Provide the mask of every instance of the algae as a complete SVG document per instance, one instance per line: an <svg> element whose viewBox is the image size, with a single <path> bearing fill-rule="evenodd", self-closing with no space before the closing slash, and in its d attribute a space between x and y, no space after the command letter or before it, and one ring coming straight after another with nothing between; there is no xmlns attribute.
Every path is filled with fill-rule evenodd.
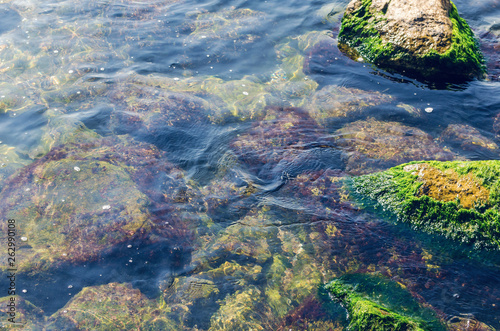
<svg viewBox="0 0 500 331"><path fill-rule="evenodd" d="M401 285L378 275L358 274L347 274L325 285L325 289L331 293L336 301L340 302L348 310L349 329L356 330L392 330L396 331L411 330L446 330L437 318L436 313L427 308L423 308Z"/></svg>
<svg viewBox="0 0 500 331"><path fill-rule="evenodd" d="M459 16L456 6L452 2L452 8L449 15L453 28L451 46L443 53L432 50L424 54L410 54L405 50L389 42L383 41L376 27L379 24L384 24L383 12L371 12L372 0L362 0L362 6L350 15L344 15L341 29L339 33L339 42L345 44L359 52L365 59L383 68L394 68L400 70L415 71L419 75L429 78L438 78L439 74L451 77L461 76L466 77L480 77L485 73L484 59L477 42L472 31L464 19Z"/></svg>
<svg viewBox="0 0 500 331"><path fill-rule="evenodd" d="M499 178L500 172L500 165L498 161L455 161L451 162L425 161L405 164L395 167L383 172L352 178L352 188L361 196L372 200L399 219L427 232L440 234L452 239L471 244L478 248L500 249L500 214L499 210L500 194Z"/></svg>

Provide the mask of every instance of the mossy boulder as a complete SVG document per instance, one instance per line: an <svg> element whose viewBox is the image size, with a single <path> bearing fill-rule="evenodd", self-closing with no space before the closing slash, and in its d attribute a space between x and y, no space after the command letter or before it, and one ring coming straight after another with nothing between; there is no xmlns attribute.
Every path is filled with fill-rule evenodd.
<svg viewBox="0 0 500 331"><path fill-rule="evenodd" d="M451 77L462 78L480 76L483 72L483 57L479 49L472 31L464 19L460 17L454 4L448 0L440 1L428 0L416 2L410 1L368 0L353 0L348 6L343 18L341 30L339 34L339 42L345 44L350 48L356 50L362 57L378 66L402 72L412 73L429 78L436 78L443 75Z"/></svg>
<svg viewBox="0 0 500 331"><path fill-rule="evenodd" d="M385 210L397 216L397 218L427 232L440 234L452 239L471 244L478 248L483 247L493 249L500 249L500 214L499 210L500 194L500 161L455 161L451 162L421 161L401 165L382 172L362 176L352 179L352 188L362 197L374 201Z"/></svg>
<svg viewBox="0 0 500 331"><path fill-rule="evenodd" d="M424 308L399 284L395 282L378 275L349 274L333 280L324 287L333 296L334 300L340 303L348 310L349 330L400 331L445 330L432 310Z"/></svg>

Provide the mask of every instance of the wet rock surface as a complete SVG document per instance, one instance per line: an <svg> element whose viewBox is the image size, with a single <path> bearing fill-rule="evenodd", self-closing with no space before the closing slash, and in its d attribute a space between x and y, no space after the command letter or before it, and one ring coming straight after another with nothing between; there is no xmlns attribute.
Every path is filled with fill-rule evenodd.
<svg viewBox="0 0 500 331"><path fill-rule="evenodd" d="M419 2L376 0L370 1L354 0L349 3L343 18L341 30L339 34L339 41L348 45L353 48L369 61L380 67L436 79L438 75L444 75L450 77L472 77L480 75L483 71L482 64L483 60L481 53L476 44L473 33L465 21L459 16L455 5L448 0L444 1L428 0Z"/></svg>
<svg viewBox="0 0 500 331"><path fill-rule="evenodd" d="M445 330L445 328L439 321L433 311L424 308L419 305L403 287L396 283L377 275L369 275L349 274L334 280L326 285L325 289L332 294L335 300L341 303L345 306L348 312L349 328L357 330Z"/></svg>
<svg viewBox="0 0 500 331"><path fill-rule="evenodd" d="M353 187L357 193L375 201L385 209L396 215L398 219L430 233L437 233L452 239L471 244L477 248L486 247L493 249L499 249L498 242L498 234L499 214L497 209L498 171L498 161L443 162L430 161L423 163L412 163L395 167L384 172L358 177L353 180Z"/></svg>
<svg viewBox="0 0 500 331"><path fill-rule="evenodd" d="M96 259L115 245L138 236L155 232L154 228L160 231L169 231L172 226L154 225L156 214L168 205L176 202L182 173L168 163L162 163L159 151L148 144L132 144L121 145L124 141L95 139L94 142L78 145L66 145L56 148L9 179L2 193L4 197L2 208L7 216L14 219L30 219L29 223L21 230L20 235L27 238L24 249L19 253L24 264L19 265L19 269L32 271L45 269L55 262L70 261L74 263ZM162 182L157 171L161 169L174 171L171 178ZM162 193L161 189L162 185L168 190ZM167 188L175 182L171 190Z"/></svg>
<svg viewBox="0 0 500 331"><path fill-rule="evenodd" d="M413 160L453 160L453 154L443 149L433 140L431 136L418 128L410 127L397 122L383 122L370 118L363 121L357 121L346 125L336 132L336 143L344 149L348 154L348 159L346 167L346 171L351 174L361 174L386 169L392 166Z"/></svg>

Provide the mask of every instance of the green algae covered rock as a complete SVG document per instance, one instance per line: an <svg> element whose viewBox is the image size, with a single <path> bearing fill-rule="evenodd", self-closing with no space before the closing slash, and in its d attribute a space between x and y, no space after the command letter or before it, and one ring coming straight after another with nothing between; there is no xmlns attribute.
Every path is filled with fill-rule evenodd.
<svg viewBox="0 0 500 331"><path fill-rule="evenodd" d="M169 309L163 306L162 299L156 300L150 300L138 290L127 284L111 283L106 285L86 287L65 305L48 319L46 330L116 330L181 330L182 326L168 317Z"/></svg>
<svg viewBox="0 0 500 331"><path fill-rule="evenodd" d="M348 274L334 280L325 286L326 290L332 294L335 300L341 303L348 310L349 330L411 331L424 330L445 330L432 310L424 308L416 302L409 292L397 283L376 275L356 274Z"/></svg>
<svg viewBox="0 0 500 331"><path fill-rule="evenodd" d="M265 318L259 314L259 310L266 304L262 302L261 291L254 286L249 286L246 290L238 291L232 295L228 295L221 303L220 309L212 316L209 331L222 330L264 330L267 323Z"/></svg>
<svg viewBox="0 0 500 331"><path fill-rule="evenodd" d="M425 77L435 77L442 74L452 77L462 76L462 78L478 76L483 73L483 57L478 47L472 31L464 19L459 16L457 9L449 0L441 1L428 0L415 2L405 1L371 0L354 0L349 4L342 20L342 26L339 36L339 42L345 44L350 48L356 50L364 58L378 66L399 71L413 72Z"/></svg>
<svg viewBox="0 0 500 331"><path fill-rule="evenodd" d="M385 210L396 215L399 219L427 232L440 234L452 239L471 244L478 248L500 249L500 214L499 210L500 194L500 161L458 161L448 162L428 161L424 162L420 161L401 165L382 172L361 176L353 179L352 186L357 193L364 197L375 201Z"/></svg>
<svg viewBox="0 0 500 331"><path fill-rule="evenodd" d="M11 324L12 322L24 324L22 330L39 330L43 329L44 316L44 311L18 295L8 296L0 298L0 318L2 319L4 328L8 329L7 325Z"/></svg>

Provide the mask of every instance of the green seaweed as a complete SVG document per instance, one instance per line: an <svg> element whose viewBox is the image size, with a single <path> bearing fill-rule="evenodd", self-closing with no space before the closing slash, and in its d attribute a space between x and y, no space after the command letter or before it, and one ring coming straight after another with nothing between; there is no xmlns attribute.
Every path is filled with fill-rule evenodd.
<svg viewBox="0 0 500 331"><path fill-rule="evenodd" d="M383 172L357 177L352 180L352 187L361 197L373 200L385 210L397 216L397 218L429 233L436 233L458 241L470 244L477 248L500 249L500 213L499 209L500 195L500 161L460 161L448 162L428 161L426 162L413 162L395 167ZM446 185L440 185L444 196L438 199L430 193L429 187L437 184L430 182L425 184L421 177L416 173L424 167L424 171L437 172ZM459 191L463 182L470 183L470 187ZM457 196L453 199L446 195L446 190ZM453 183L457 183L455 188Z"/></svg>
<svg viewBox="0 0 500 331"><path fill-rule="evenodd" d="M348 274L329 282L324 288L333 295L335 300L341 303L349 311L349 329L354 330L422 330L445 330L432 310L421 307L406 289L397 283L378 275Z"/></svg>
<svg viewBox="0 0 500 331"><path fill-rule="evenodd" d="M84 288L62 308L49 318L45 330L77 329L82 330L182 330L182 324L170 318L170 311L164 304L163 299L149 299L137 289L133 289L130 284L111 283L104 285Z"/></svg>
<svg viewBox="0 0 500 331"><path fill-rule="evenodd" d="M443 53L432 50L422 55L415 54L411 56L403 49L391 43L383 41L376 27L377 24L382 24L385 19L381 13L370 13L371 0L362 0L362 6L350 15L344 15L341 29L339 33L339 42L345 44L354 49L370 62L383 67L413 69L425 77L433 77L439 74L471 76L481 77L485 73L484 59L473 33L466 21L459 16L456 6L452 2L452 8L449 15L453 27L451 44L450 48Z"/></svg>

